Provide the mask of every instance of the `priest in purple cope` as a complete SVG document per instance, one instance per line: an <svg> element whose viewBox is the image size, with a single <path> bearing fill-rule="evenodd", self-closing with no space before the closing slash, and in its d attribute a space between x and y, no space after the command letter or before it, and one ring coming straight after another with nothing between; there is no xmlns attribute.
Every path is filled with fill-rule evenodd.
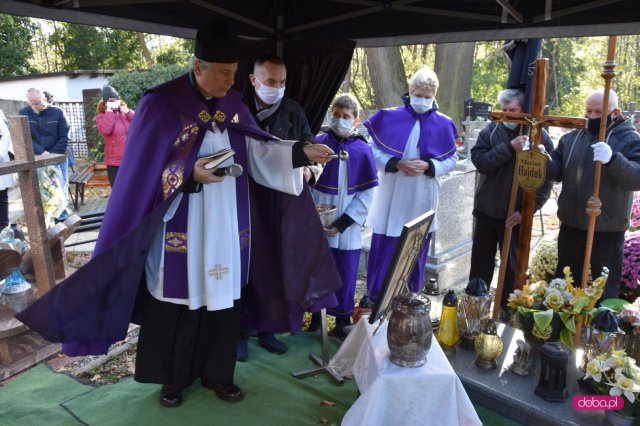
<svg viewBox="0 0 640 426"><path fill-rule="evenodd" d="M136 381L162 384L159 403L166 407L176 407L182 403L182 391L197 379L222 399L233 402L242 399L244 393L234 384L235 352L239 332L241 287L247 283L250 250L252 262L260 262L260 253L251 251L252 242L249 215L248 173L263 185L297 195L302 189L302 167L311 161L325 163L332 150L324 145L314 145L277 140L257 127L239 92L232 89L239 51L237 36L229 32L224 22L217 21L198 30L192 67L189 73L148 90L142 98L128 136L132 142L127 144L117 181L112 192L92 261L37 301L17 317L48 340L64 343L63 350L70 355L106 353L110 344L124 338L130 321L141 324L135 374ZM307 263L296 265L296 272L315 277L285 296L307 308L330 296L337 289L326 283L340 283L327 249L325 258L311 257ZM235 154L228 162L240 164L246 172L235 178L215 175L216 170L206 170L204 157L225 148L234 148ZM318 234L295 236L284 242L304 252L308 246L326 246L316 214Z"/></svg>
<svg viewBox="0 0 640 426"><path fill-rule="evenodd" d="M339 155L339 160L328 163L313 189L313 196L317 203L335 205L334 221L324 229L342 280L342 288L336 292L339 306L327 310L328 314L335 316L336 320L333 336L341 339L347 337L343 327L349 326L354 304L355 291L362 245L362 230L372 202L374 189L378 184L377 172L371 147L367 144L366 139L354 130L359 111L358 101L352 94L342 94L335 99L331 109L331 124L329 130L316 136L316 141L328 146Z"/></svg>
<svg viewBox="0 0 640 426"><path fill-rule="evenodd" d="M404 106L380 110L363 123L369 132L376 165L380 173L380 185L376 190L367 223L374 228L367 268L367 284L369 295L374 302L380 293L404 224L428 211L437 209L441 185L438 178L454 169L457 160L456 147L457 130L452 120L437 110L435 99L439 83L436 74L427 66L411 77L408 94L403 96ZM431 236L437 225L435 218L408 283L410 291L417 292L423 287L424 272Z"/></svg>

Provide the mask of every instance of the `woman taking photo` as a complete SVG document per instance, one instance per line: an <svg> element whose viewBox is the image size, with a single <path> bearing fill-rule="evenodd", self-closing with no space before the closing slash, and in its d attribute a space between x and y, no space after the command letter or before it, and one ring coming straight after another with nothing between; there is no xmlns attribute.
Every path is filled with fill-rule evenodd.
<svg viewBox="0 0 640 426"><path fill-rule="evenodd" d="M134 110L128 109L125 102L121 100L116 90L110 86L105 86L102 91L102 100L98 103L96 121L97 128L104 139L104 160L107 167L108 178L111 186L113 187L118 169L122 160L129 128L134 115Z"/></svg>

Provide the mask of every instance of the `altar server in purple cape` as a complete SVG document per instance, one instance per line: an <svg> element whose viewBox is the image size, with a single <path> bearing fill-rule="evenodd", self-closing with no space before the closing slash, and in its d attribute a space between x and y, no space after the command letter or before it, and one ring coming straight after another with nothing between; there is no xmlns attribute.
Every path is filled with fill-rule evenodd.
<svg viewBox="0 0 640 426"><path fill-rule="evenodd" d="M457 130L452 120L437 110L435 99L439 83L436 74L428 67L424 67L410 79L409 93L403 96L404 106L380 110L363 123L369 132L376 165L380 173L380 185L376 190L368 221L373 230L367 273L367 284L369 295L375 302L381 290L404 224L428 211L437 209L441 185L438 178L454 169L456 161L456 146ZM431 236L437 225L435 218L409 281L410 291L417 292L422 288L424 271Z"/></svg>
<svg viewBox="0 0 640 426"><path fill-rule="evenodd" d="M359 115L359 105L356 98L349 94L341 94L335 100L331 109L330 130L316 136L316 141L328 146L339 155L339 160L329 163L314 186L312 192L316 203L336 206L333 223L324 229L342 280L342 288L336 292L338 306L326 311L337 318L333 334L337 338L345 338L344 327L350 325L350 319L354 306L354 301L359 262L362 245L362 230L373 199L373 188L378 185L377 172L371 147L367 144L366 139L353 129Z"/></svg>
<svg viewBox="0 0 640 426"><path fill-rule="evenodd" d="M239 331L241 287L247 282L251 236L249 213L248 174L262 185L297 195L303 186L302 167L312 160L324 164L332 150L325 146L279 141L257 127L239 92L232 90L239 52L238 38L229 32L224 22L217 21L198 30L192 67L189 73L148 90L140 101L128 137L135 142L128 144L107 209L92 261L18 315L19 319L51 341L64 342L63 351L72 355L105 353L111 343L125 338L130 320L141 324L137 354L135 379L141 382L161 384L160 403L167 407L176 407L182 403L182 391L197 379L222 399L233 402L244 396L234 383L235 353ZM291 298L307 308L337 290L326 283L340 282L326 262L312 254L309 263L296 265L301 273L315 277L309 285L297 288ZM204 157L225 148L232 148L236 152L221 168L237 162L245 171L237 177L217 175L220 169L206 170ZM284 241L303 253L307 245L317 246L326 245L318 218L318 233ZM260 262L260 253L252 251L251 262Z"/></svg>

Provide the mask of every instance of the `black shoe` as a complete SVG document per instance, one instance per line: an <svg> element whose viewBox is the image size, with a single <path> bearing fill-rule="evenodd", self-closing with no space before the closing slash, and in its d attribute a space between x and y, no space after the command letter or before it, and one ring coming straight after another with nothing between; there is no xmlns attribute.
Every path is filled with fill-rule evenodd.
<svg viewBox="0 0 640 426"><path fill-rule="evenodd" d="M164 407L170 408L174 408L180 406L183 400L182 393L178 391L175 391L172 385L163 385L160 392L160 396L159 403Z"/></svg>
<svg viewBox="0 0 640 426"><path fill-rule="evenodd" d="M239 387L232 383L228 384L222 384L209 382L205 380L201 381L203 387L214 391L219 398L229 402L236 402L242 399L244 395Z"/></svg>
<svg viewBox="0 0 640 426"><path fill-rule="evenodd" d="M321 325L321 314L318 312L314 313L312 313L312 318L310 323L307 329L308 332L314 332L318 331Z"/></svg>
<svg viewBox="0 0 640 426"><path fill-rule="evenodd" d="M347 319L336 318L335 327L329 334L329 335L342 341L345 339L348 333L343 329L351 324L350 319L346 318Z"/></svg>
<svg viewBox="0 0 640 426"><path fill-rule="evenodd" d="M258 341L259 345L267 350L272 353L279 354L285 354L288 350L288 346L284 343L280 341L275 337L273 333L259 333L258 337Z"/></svg>
<svg viewBox="0 0 640 426"><path fill-rule="evenodd" d="M364 308L371 308L373 307L373 303L369 297L369 296L365 294L361 299L358 306Z"/></svg>
<svg viewBox="0 0 640 426"><path fill-rule="evenodd" d="M238 341L236 355L236 360L242 362L246 362L248 359L248 339L240 339Z"/></svg>

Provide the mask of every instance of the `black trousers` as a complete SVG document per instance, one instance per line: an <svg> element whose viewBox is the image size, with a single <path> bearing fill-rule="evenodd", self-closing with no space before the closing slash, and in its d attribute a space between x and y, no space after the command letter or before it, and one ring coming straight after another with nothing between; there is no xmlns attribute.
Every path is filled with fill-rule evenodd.
<svg viewBox="0 0 640 426"><path fill-rule="evenodd" d="M5 190L0 190L0 229L6 228L9 224L9 208L8 189L3 189Z"/></svg>
<svg viewBox="0 0 640 426"><path fill-rule="evenodd" d="M171 384L180 392L198 378L214 383L228 384L233 382L236 359L236 350L239 332L240 318L240 301L236 300L232 308L216 311L207 311L205 307L191 311L188 306L159 301L150 296L142 323L138 343L135 374L135 381L146 383Z"/></svg>
<svg viewBox="0 0 640 426"><path fill-rule="evenodd" d="M609 275L602 298L618 298L622 272L625 230L620 232L594 232L593 243L590 264L592 278L598 278L604 266L609 269ZM574 282L574 286L579 287L581 283L587 235L587 231L567 226L563 224L560 229L558 240L558 264L555 275L557 277L563 277L562 269L566 266L570 266Z"/></svg>
<svg viewBox="0 0 640 426"><path fill-rule="evenodd" d="M495 270L495 257L497 247L502 254L505 229L505 220L494 219L476 216L474 229L469 279L480 277L490 286ZM515 226L512 231L511 241L509 249L508 263L500 305L506 307L509 295L514 289L514 282L520 226Z"/></svg>
<svg viewBox="0 0 640 426"><path fill-rule="evenodd" d="M114 185L119 166L109 166L108 164L107 169L107 174L111 187L115 186Z"/></svg>

